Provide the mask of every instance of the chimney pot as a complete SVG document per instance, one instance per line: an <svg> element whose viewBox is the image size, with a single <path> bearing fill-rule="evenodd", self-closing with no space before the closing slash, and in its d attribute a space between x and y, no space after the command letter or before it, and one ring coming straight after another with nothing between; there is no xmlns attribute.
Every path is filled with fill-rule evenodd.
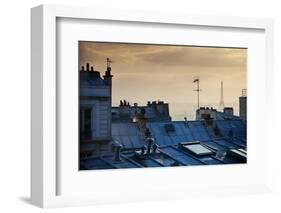
<svg viewBox="0 0 281 213"><path fill-rule="evenodd" d="M122 145L118 144L117 143L115 155L115 160L117 161L121 161L121 153Z"/></svg>
<svg viewBox="0 0 281 213"><path fill-rule="evenodd" d="M153 142L154 142L154 139L150 137L148 138L147 139L147 144L148 142L147 149L147 154L150 154Z"/></svg>

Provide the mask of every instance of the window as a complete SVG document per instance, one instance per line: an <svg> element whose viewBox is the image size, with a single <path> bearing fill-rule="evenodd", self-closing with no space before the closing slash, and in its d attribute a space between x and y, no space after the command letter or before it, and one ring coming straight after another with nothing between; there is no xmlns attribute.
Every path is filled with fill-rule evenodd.
<svg viewBox="0 0 281 213"><path fill-rule="evenodd" d="M91 108L80 108L79 114L80 113L79 117L80 129L80 138L83 139L91 139L92 134L91 127L91 121L92 113Z"/></svg>
<svg viewBox="0 0 281 213"><path fill-rule="evenodd" d="M209 155L214 153L213 151L204 146L199 143L195 143L197 144L186 144L182 146L187 149L191 152L197 155Z"/></svg>

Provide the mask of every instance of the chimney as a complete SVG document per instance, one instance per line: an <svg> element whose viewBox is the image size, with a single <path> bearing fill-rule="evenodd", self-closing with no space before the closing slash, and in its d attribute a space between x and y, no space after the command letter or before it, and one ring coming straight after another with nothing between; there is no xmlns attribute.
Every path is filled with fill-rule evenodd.
<svg viewBox="0 0 281 213"><path fill-rule="evenodd" d="M115 161L121 161L121 153L122 145L118 144L117 146L116 144L115 150L116 148L115 153Z"/></svg>
<svg viewBox="0 0 281 213"><path fill-rule="evenodd" d="M150 154L153 142L154 142L154 139L150 137L146 139L148 145L147 146L147 154Z"/></svg>
<svg viewBox="0 0 281 213"><path fill-rule="evenodd" d="M242 96L239 97L239 115L240 117L244 122L247 121L247 98L246 89L243 89L242 92Z"/></svg>
<svg viewBox="0 0 281 213"><path fill-rule="evenodd" d="M86 63L86 71L90 71L90 67L89 63Z"/></svg>

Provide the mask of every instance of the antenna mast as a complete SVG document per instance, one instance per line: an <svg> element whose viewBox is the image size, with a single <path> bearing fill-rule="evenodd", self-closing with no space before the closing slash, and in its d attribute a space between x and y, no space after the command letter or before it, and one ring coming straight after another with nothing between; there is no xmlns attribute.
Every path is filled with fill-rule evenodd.
<svg viewBox="0 0 281 213"><path fill-rule="evenodd" d="M112 62L110 59L111 58L107 58L106 60L107 64L107 68L109 68Z"/></svg>
<svg viewBox="0 0 281 213"><path fill-rule="evenodd" d="M247 95L247 89L242 89L242 97L246 97Z"/></svg>
<svg viewBox="0 0 281 213"><path fill-rule="evenodd" d="M200 107L199 94L199 92L203 90L200 89L200 79L197 77L195 77L193 81L193 83L196 83L197 85L197 87L194 91L198 92L197 93L197 109L201 108Z"/></svg>
<svg viewBox="0 0 281 213"><path fill-rule="evenodd" d="M221 81L220 96L219 109L222 111L223 110L225 105L224 106L224 102L223 87L223 81Z"/></svg>

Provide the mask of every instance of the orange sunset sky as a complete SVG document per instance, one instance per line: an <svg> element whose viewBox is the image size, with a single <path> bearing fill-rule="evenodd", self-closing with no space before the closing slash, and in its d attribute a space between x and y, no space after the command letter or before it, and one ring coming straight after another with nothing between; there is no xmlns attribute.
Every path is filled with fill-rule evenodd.
<svg viewBox="0 0 281 213"><path fill-rule="evenodd" d="M196 93L194 92L195 86L192 82L195 76L200 78L200 84L202 91L200 94L201 105L212 106L217 108L220 100L220 82L224 81L224 101L226 106L231 106L235 108L235 114L239 113L237 108L242 89L246 88L247 74L247 49L237 48L226 48L206 47L154 45L87 42L79 41L79 64L81 66L88 62L97 70L103 74L106 68L106 58L109 57L112 61L113 87L112 91L113 95L112 99L113 105L118 105L120 99L125 99L132 103L136 102L140 104L144 104L148 101L156 100L160 99L171 104L171 111L175 113L184 113L182 112L177 112L176 106L180 106L180 104L191 104L196 105Z"/></svg>

